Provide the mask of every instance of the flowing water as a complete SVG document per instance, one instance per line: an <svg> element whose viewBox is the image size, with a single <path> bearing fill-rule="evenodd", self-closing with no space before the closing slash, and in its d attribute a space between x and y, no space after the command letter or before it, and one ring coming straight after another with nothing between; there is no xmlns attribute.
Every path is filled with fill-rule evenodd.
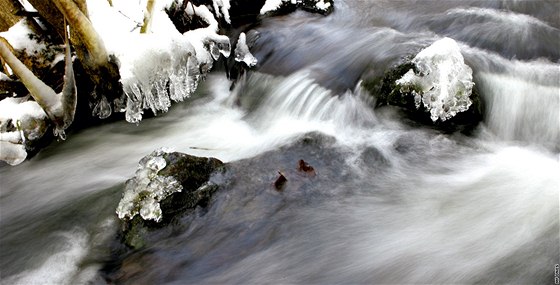
<svg viewBox="0 0 560 285"><path fill-rule="evenodd" d="M138 127L121 121L74 133L67 141L53 144L30 160L16 167L0 166L0 283L5 284L105 284L109 282L129 284L189 284L338 283L355 284L388 283L495 283L548 284L554 282L554 266L560 262L559 192L560 188L560 62L560 2L552 1L402 1L336 0L335 13L326 17L297 12L287 16L265 20L257 30L260 34L253 52L260 62L259 71L244 75L230 92L230 83L220 71L210 75L190 101L176 105L165 116L144 120ZM138 160L160 146L199 156L213 156L231 164L234 182L227 191L219 191L209 205L183 217L173 232L140 251L116 254L113 247L119 227L115 212L125 180L133 176ZM373 109L374 102L357 85L361 77L380 75L393 64L444 36L457 40L485 104L485 119L472 135L446 134L410 122L392 107ZM290 166L302 157L316 169L317 177L280 192L270 187L278 170L291 174ZM307 136L318 138L312 146L301 146L301 140Z"/></svg>

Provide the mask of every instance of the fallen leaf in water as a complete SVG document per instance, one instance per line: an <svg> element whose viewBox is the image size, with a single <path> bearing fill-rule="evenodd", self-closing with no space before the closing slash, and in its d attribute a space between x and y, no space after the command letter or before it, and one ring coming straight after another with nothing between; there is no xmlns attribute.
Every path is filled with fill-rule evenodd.
<svg viewBox="0 0 560 285"><path fill-rule="evenodd" d="M286 182L287 182L287 178L284 176L282 172L278 171L279 176L274 183L275 188L279 191L281 191L281 189Z"/></svg>

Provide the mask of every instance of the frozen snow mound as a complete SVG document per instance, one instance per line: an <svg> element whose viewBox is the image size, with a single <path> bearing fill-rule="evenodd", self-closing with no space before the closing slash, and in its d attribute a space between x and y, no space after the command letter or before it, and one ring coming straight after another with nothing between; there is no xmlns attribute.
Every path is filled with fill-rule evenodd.
<svg viewBox="0 0 560 285"><path fill-rule="evenodd" d="M415 72L411 69L399 79L395 82L402 92L411 92L414 97L414 101L417 109L423 105L430 114L430 118L434 123L438 120L445 121L455 116L457 113L467 111L472 104L470 97L474 84L472 74L472 69L464 63L464 59L460 51L460 48L454 40L447 37L437 41L417 54L412 61L418 71Z"/></svg>
<svg viewBox="0 0 560 285"><path fill-rule="evenodd" d="M282 14L282 10L290 10L298 8L302 8L304 10L325 15L332 13L334 9L334 0L266 0L260 11L260 15L273 15L277 13Z"/></svg>
<svg viewBox="0 0 560 285"><path fill-rule="evenodd" d="M138 214L145 220L152 220L158 222L162 219L162 211L160 206L160 202L173 193L182 191L182 186L179 181L172 176L164 176L158 175L158 172L166 167L167 163L163 155L168 152L165 150L161 149L153 152L149 155L140 160L135 176L126 182L125 189L116 211L119 218L124 220L126 219L130 220Z"/></svg>
<svg viewBox="0 0 560 285"><path fill-rule="evenodd" d="M47 129L46 119L47 115L37 102L28 100L28 98L6 98L0 101L0 159L11 165L17 165L23 162L27 157L27 151L31 146L32 142L42 137L45 133Z"/></svg>
<svg viewBox="0 0 560 285"><path fill-rule="evenodd" d="M243 31L239 36L236 47L234 52L235 54L235 61L240 62L244 62L248 67L252 67L256 65L259 61L252 55L246 42L246 35Z"/></svg>

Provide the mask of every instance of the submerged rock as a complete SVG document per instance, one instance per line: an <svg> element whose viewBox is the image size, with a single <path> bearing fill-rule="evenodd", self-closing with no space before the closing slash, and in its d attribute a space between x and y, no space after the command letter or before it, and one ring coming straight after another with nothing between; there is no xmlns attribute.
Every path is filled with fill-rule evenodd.
<svg viewBox="0 0 560 285"><path fill-rule="evenodd" d="M219 187L205 207L200 207L177 214L172 221L158 228L136 227L139 238L133 241L145 246L140 250L132 251L117 240L113 249L113 259L103 270L104 278L111 284L139 284L182 283L185 279L195 284L204 283L196 275L200 265L219 269L231 266L250 255L265 251L284 239L289 240L294 233L304 229L298 227L299 222L294 222L293 212L311 210L327 201L339 201L338 207L346 207L345 200L348 194L358 191L374 191L369 184L363 187L355 183L362 173L378 173L389 166L368 159L348 161L354 150L338 144L335 137L316 132L301 135L288 144L253 157L230 162L224 165L225 171L214 173L210 178L211 183ZM274 183L280 176L280 171L284 179L279 190ZM164 222L166 213L164 208Z"/></svg>
<svg viewBox="0 0 560 285"><path fill-rule="evenodd" d="M366 79L362 84L377 100L377 106L390 105L401 107L417 121L434 126L445 131L470 130L482 120L482 108L480 99L473 80L471 68L465 64L458 45L453 39L445 38L434 43L417 54L414 58L405 60L405 62L387 71L382 78Z"/></svg>
<svg viewBox="0 0 560 285"><path fill-rule="evenodd" d="M123 239L126 245L135 248L141 248L144 242L143 237L150 229L162 227L172 219L176 214L204 203L211 197L218 186L208 181L212 174L218 171L224 166L220 160L213 158L198 157L176 152L167 152L163 150L157 150L141 159L135 176L127 181L123 195L116 211L119 218L124 221Z"/></svg>

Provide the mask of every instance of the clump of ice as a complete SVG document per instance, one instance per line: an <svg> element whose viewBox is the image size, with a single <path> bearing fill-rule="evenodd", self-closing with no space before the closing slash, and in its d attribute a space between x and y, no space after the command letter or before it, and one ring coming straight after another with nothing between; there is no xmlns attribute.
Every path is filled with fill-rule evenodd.
<svg viewBox="0 0 560 285"><path fill-rule="evenodd" d="M120 219L131 219L138 214L145 220L152 220L159 222L162 217L162 211L159 203L171 194L182 191L182 186L173 176L164 176L158 175L158 172L166 167L166 162L163 156L169 150L161 149L153 152L140 160L135 176L126 182L125 189L116 211L117 214Z"/></svg>
<svg viewBox="0 0 560 285"><path fill-rule="evenodd" d="M433 122L439 120L444 121L453 117L458 113L468 110L472 102L469 97L471 95L474 84L472 74L472 69L464 63L464 59L461 53L458 44L452 39L446 38L437 41L416 55L412 61L416 66L418 72L416 74L411 68L403 77L395 82L403 90L408 91L412 90L417 108L422 105L430 112L430 116Z"/></svg>
<svg viewBox="0 0 560 285"><path fill-rule="evenodd" d="M246 43L246 37L245 33L242 32L239 36L235 50L235 60L239 62L244 62L248 67L252 67L256 65L257 64L257 60L251 53Z"/></svg>
<svg viewBox="0 0 560 285"><path fill-rule="evenodd" d="M331 5L331 3L325 2L323 1L325 0L320 0L315 4L317 5L315 5L317 9L327 11Z"/></svg>

